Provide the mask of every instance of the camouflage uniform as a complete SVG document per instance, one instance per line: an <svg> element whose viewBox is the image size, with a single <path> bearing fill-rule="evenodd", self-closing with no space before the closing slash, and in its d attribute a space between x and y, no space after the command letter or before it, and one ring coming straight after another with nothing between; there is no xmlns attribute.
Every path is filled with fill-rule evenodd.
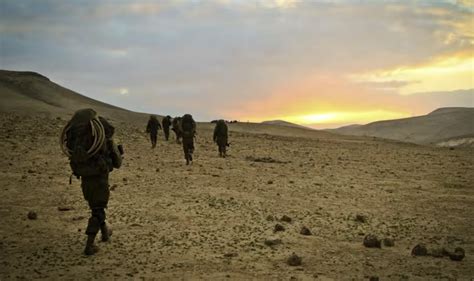
<svg viewBox="0 0 474 281"><path fill-rule="evenodd" d="M176 141L179 145L182 135L182 132L180 126L181 117L175 117L172 121L172 129L175 133L176 137Z"/></svg>
<svg viewBox="0 0 474 281"><path fill-rule="evenodd" d="M152 115L149 120L147 125L146 132L150 134L150 139L152 144L152 148L156 148L158 130L162 129L161 128L161 126L156 116Z"/></svg>
<svg viewBox="0 0 474 281"><path fill-rule="evenodd" d="M193 159L192 155L194 151L194 139L196 131L196 124L191 115L187 114L181 118L179 127L181 132L182 132L183 146L183 150L187 166L191 161L192 163Z"/></svg>
<svg viewBox="0 0 474 281"><path fill-rule="evenodd" d="M171 123L171 117L169 116L165 116L162 121L162 125L165 137L165 140L168 141L169 139L169 134Z"/></svg>
<svg viewBox="0 0 474 281"><path fill-rule="evenodd" d="M105 222L106 216L105 210L108 204L110 191L109 190L109 183L108 179L110 171L112 171L114 167L119 168L121 164L121 157L117 160L117 151L112 139L114 132L114 127L107 122L104 118L100 117L98 118L104 127L106 139L106 148L104 152L108 168L108 171L94 176L81 176L81 185L84 198L88 203L91 210L91 216L89 219L86 231L88 238L85 251L86 255L94 254L97 250L94 244L95 238L100 229L102 237L102 241L107 241L111 233Z"/></svg>
<svg viewBox="0 0 474 281"><path fill-rule="evenodd" d="M227 125L224 120L218 120L215 127L213 137L214 142L216 142L218 146L219 156L222 157L226 157L226 148L228 145L228 129Z"/></svg>

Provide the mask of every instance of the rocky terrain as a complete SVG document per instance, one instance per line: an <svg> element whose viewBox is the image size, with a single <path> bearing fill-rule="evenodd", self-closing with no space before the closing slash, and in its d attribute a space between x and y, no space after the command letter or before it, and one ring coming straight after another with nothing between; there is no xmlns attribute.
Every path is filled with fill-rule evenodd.
<svg viewBox="0 0 474 281"><path fill-rule="evenodd" d="M116 140L125 146L124 167L111 173L111 197L107 215L114 232L110 242L99 243L100 251L96 256L85 257L82 253L86 237L85 232L89 211L76 178L69 186L70 169L66 158L59 150L58 135L68 117L61 114L46 116L9 112L0 114L0 218L0 280L27 279L69 280L73 279L118 280L155 278L161 280L179 279L232 280L270 279L315 280L375 279L386 280L470 280L474 275L474 163L473 150L469 148L439 148L361 137L339 136L317 131L252 124L230 124L230 157L223 159L218 157L217 148L211 141L211 124L199 124L194 165L185 166L181 147L172 141L165 142L161 134L157 149L152 150L144 131L145 124L109 117L116 128ZM456 262L435 249L453 249L460 246L465 252L464 260ZM412 248L423 243L428 249L429 256L412 256Z"/></svg>

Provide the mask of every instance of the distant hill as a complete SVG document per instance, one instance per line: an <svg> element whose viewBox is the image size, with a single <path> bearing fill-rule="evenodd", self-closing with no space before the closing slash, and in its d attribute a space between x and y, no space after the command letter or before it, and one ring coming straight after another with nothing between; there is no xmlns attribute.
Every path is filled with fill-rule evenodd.
<svg viewBox="0 0 474 281"><path fill-rule="evenodd" d="M336 129L331 129L327 131L345 135L370 136L420 144L438 144L442 145L461 143L466 146L470 143L469 139L474 135L474 108L453 107L451 108L440 108L426 115L422 116L400 119L374 122L366 125L355 125L347 126Z"/></svg>
<svg viewBox="0 0 474 281"><path fill-rule="evenodd" d="M147 116L146 114L134 112L89 98L59 85L51 81L46 77L38 73L25 71L26 72L0 70L0 112L9 112L21 114L41 114L53 116L70 116L72 112L78 109L90 107L95 109L102 115L113 119L124 120L135 119L146 120Z"/></svg>
<svg viewBox="0 0 474 281"><path fill-rule="evenodd" d="M85 108L93 108L101 115L111 120L130 123L132 122L139 126L144 127L149 117L149 113L138 113L95 100L63 87L53 82L43 75L33 72L27 72L0 70L0 113L12 113L20 115L43 115L55 118L57 117L68 118L78 109ZM340 136L326 132L313 130L294 124L284 127L279 125L265 124L243 123L242 122L229 124L230 130L236 132L273 135L284 136L318 138L340 138ZM198 124L199 129L213 130L215 125L205 122Z"/></svg>
<svg viewBox="0 0 474 281"><path fill-rule="evenodd" d="M271 125L283 126L290 127L302 128L310 130L312 130L313 129L300 125L296 124L282 120L272 120L268 121L264 121L260 123L262 124Z"/></svg>

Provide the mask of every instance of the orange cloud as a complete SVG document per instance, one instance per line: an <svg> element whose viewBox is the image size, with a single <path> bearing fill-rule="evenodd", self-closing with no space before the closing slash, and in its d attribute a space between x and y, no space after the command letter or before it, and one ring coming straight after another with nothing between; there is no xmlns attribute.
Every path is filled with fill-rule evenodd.
<svg viewBox="0 0 474 281"><path fill-rule="evenodd" d="M404 95L422 92L449 91L474 88L474 58L472 54L472 50L462 52L438 57L428 62L421 64L408 66L398 67L392 69L382 70L351 76L354 81L363 82L378 82L376 83L395 81L404 81L408 83L400 88L400 94Z"/></svg>

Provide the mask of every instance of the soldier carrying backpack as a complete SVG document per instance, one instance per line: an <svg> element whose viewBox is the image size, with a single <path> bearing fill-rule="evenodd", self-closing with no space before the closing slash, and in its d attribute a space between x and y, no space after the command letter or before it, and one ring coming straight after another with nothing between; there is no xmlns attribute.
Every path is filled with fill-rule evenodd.
<svg viewBox="0 0 474 281"><path fill-rule="evenodd" d="M180 124L182 118L180 117L174 117L172 121L172 129L174 132L176 136L176 141L179 145L181 143L180 138L181 140L182 134L181 129L179 124Z"/></svg>
<svg viewBox="0 0 474 281"><path fill-rule="evenodd" d="M169 139L169 130L172 123L171 118L171 116L167 115L162 120L162 125L164 133L165 139L167 142Z"/></svg>
<svg viewBox="0 0 474 281"><path fill-rule="evenodd" d="M111 230L107 226L105 222L106 217L105 210L107 206L109 198L109 186L108 177L113 168L121 168L123 150L120 144L118 147L113 141L114 127L101 117L92 109L83 109L77 111L61 132L60 142L62 151L68 156L73 175L81 179L81 183L84 199L88 202L91 212L86 231L88 237L84 253L87 255L92 255L96 253L98 249L94 242L96 236L99 231L101 232L101 240L104 242L108 241L111 234Z"/></svg>
<svg viewBox="0 0 474 281"><path fill-rule="evenodd" d="M185 114L182 118L180 122L180 126L179 126L182 136L183 149L186 162L186 165L189 165L193 160L192 153L193 155L194 149L194 139L196 132L196 124L191 114Z"/></svg>
<svg viewBox="0 0 474 281"><path fill-rule="evenodd" d="M146 133L149 133L150 135L150 139L152 144L152 148L155 148L157 143L157 138L158 132L161 128L160 122L158 120L156 115L150 115L149 121L148 121L146 129Z"/></svg>
<svg viewBox="0 0 474 281"><path fill-rule="evenodd" d="M216 125L214 131L213 138L214 142L218 145L219 156L225 158L226 156L226 147L229 146L228 141L228 129L227 125L223 119L216 121Z"/></svg>

